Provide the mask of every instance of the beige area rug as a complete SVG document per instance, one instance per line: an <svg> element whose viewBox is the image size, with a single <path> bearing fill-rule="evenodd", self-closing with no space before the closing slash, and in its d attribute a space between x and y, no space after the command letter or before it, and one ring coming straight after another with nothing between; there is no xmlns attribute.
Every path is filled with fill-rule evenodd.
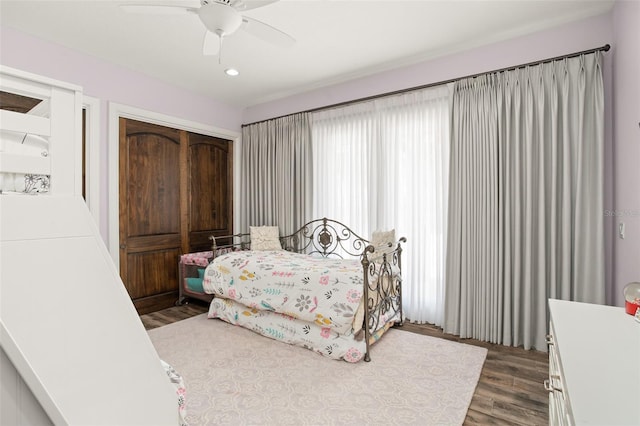
<svg viewBox="0 0 640 426"><path fill-rule="evenodd" d="M161 358L170 364L182 375L186 385L187 419L190 425L338 425L348 424L369 425L458 425L463 423L487 353L486 349L395 329L390 329L372 349L370 362L349 363L326 358L309 350L275 341L248 330L209 318L205 314L148 331Z"/></svg>

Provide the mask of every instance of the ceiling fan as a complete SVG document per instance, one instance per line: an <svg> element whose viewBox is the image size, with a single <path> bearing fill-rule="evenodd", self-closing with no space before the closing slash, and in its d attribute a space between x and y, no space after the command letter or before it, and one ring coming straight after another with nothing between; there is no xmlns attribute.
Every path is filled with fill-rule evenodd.
<svg viewBox="0 0 640 426"><path fill-rule="evenodd" d="M295 39L289 35L261 21L245 16L241 12L269 5L280 0L200 0L200 7L190 7L178 5L126 4L120 5L126 12L141 13L164 14L194 14L198 16L206 29L203 45L203 55L219 55L219 62L223 38L234 33L239 29L243 30L259 38L278 46L289 47L295 44Z"/></svg>

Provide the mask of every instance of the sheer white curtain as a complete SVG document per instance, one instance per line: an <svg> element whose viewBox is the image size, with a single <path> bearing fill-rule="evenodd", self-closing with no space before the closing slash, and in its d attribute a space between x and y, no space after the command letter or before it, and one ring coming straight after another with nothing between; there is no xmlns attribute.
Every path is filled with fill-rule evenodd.
<svg viewBox="0 0 640 426"><path fill-rule="evenodd" d="M448 177L449 139L449 88L445 85L319 112L312 114L313 201L312 208L314 218L326 216L341 221L365 238L369 238L374 230L388 230L394 228L398 237L405 236L408 240L403 256L403 288L404 308L408 319L414 322L441 324L443 320L445 255Z"/></svg>
<svg viewBox="0 0 640 426"><path fill-rule="evenodd" d="M378 224L377 219L376 199L378 184L377 150L379 142L377 114L371 102L337 109L328 110L312 114L311 125L313 184L312 210L314 218L327 217L340 221L367 239Z"/></svg>
<svg viewBox="0 0 640 426"><path fill-rule="evenodd" d="M547 299L554 298L604 304L603 167L604 131L604 99L600 53L591 54L456 82L452 112L451 159L446 317L444 328L446 332L502 344L546 350Z"/></svg>

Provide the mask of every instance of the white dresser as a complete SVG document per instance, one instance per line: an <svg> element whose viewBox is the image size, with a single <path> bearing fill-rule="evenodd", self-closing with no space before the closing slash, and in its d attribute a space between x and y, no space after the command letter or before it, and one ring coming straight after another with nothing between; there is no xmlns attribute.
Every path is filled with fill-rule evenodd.
<svg viewBox="0 0 640 426"><path fill-rule="evenodd" d="M623 308L549 299L550 312L549 357L549 379L544 383L549 393L550 425L640 425L640 323L636 322L633 316L626 314Z"/></svg>

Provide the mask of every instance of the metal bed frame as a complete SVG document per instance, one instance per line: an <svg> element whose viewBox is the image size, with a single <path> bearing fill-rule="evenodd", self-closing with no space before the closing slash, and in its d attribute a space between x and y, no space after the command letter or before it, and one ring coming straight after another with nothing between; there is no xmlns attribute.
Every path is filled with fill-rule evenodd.
<svg viewBox="0 0 640 426"><path fill-rule="evenodd" d="M367 240L361 237L341 222L326 218L309 221L292 234L280 237L283 250L328 258L360 258L363 270L363 295L366 305L363 328L366 347L365 361L370 361L370 346L373 334L382 327L385 315L396 318L393 325L403 325L401 264L402 244L406 242L406 238L402 237L393 244L389 243L387 247L375 247ZM211 237L213 256L233 250L249 250L251 246L250 233L239 233L227 236ZM382 251L381 255L375 251Z"/></svg>

